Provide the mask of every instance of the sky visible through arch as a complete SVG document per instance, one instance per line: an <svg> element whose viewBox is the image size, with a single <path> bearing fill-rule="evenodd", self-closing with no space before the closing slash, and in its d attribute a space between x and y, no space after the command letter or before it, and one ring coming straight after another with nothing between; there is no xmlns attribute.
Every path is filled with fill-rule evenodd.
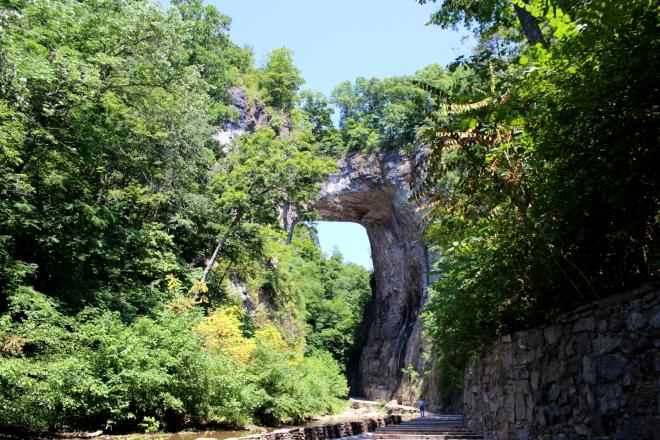
<svg viewBox="0 0 660 440"><path fill-rule="evenodd" d="M324 221L316 223L321 249L328 255L334 253L335 248L341 252L345 261L349 261L361 265L369 270L373 270L369 240L365 228L357 223L343 222L331 222Z"/></svg>
<svg viewBox="0 0 660 440"><path fill-rule="evenodd" d="M445 66L458 56L469 54L474 41L466 31L444 30L436 26L427 26L428 17L437 4L419 5L416 0L334 0L330 1L298 0L206 0L232 19L230 36L235 43L252 47L258 66L262 63L267 52L282 47L293 49L295 63L301 71L306 81L304 88L330 95L335 86L346 80L353 81L358 77L377 78L412 74L427 65L435 63ZM338 247L346 259L371 269L370 249L365 229L357 224L345 223L319 222L318 227L320 243L324 252L332 253L334 247Z"/></svg>

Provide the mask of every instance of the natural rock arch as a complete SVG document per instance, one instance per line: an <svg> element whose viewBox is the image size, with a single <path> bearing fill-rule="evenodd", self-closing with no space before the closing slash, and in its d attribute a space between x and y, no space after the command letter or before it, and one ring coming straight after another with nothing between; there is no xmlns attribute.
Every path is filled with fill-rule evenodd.
<svg viewBox="0 0 660 440"><path fill-rule="evenodd" d="M373 297L367 308L361 330L362 342L357 348L348 372L352 393L374 399L409 399L409 383L400 370L412 364L420 375L433 367L421 355L427 349L423 341L419 313L425 302L428 282L429 258L427 248L421 237L421 216L410 198L412 194L414 169L420 157L411 157L398 150L376 154L353 153L338 161L339 171L328 178L320 191L317 207L322 220L355 222L365 226L370 240L374 270ZM240 114L239 122L228 122L213 137L223 145L230 144L235 137L264 125L271 118L262 104L256 101L250 103L244 90L232 87L229 91L234 107ZM429 404L441 404L434 381L435 374L423 380L421 392ZM281 220L290 240L298 218L297 213L288 206L282 206Z"/></svg>
<svg viewBox="0 0 660 440"><path fill-rule="evenodd" d="M421 356L424 350L419 313L426 299L429 263L427 248L421 237L421 217L415 203L411 200L415 159L399 151L376 154L355 153L338 162L339 171L328 178L319 194L319 200L316 206L322 220L355 222L365 226L370 241L374 270L373 297L367 308L361 331L363 343L357 349L353 366L348 370L352 393L372 399L392 399L407 400L411 398L409 380L400 371L411 363L420 374L429 367ZM422 385L422 393L430 403L438 403L434 385L430 383L433 375Z"/></svg>

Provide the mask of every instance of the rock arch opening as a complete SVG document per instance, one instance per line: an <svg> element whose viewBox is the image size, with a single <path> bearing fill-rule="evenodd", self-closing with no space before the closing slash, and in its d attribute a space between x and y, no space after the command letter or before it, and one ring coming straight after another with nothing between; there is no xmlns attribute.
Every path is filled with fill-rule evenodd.
<svg viewBox="0 0 660 440"><path fill-rule="evenodd" d="M397 151L376 155L353 154L339 162L339 172L329 177L322 189L316 206L322 220L359 223L366 229L369 239L373 264L372 298L366 310L361 330L363 345L358 348L349 376L352 393L371 399L397 399L401 401L412 400L411 385L430 401L435 401L434 386L428 382L413 384L401 371L410 364L420 373L429 369L422 355L424 350L419 313L425 301L428 267L428 251L421 237L420 218L415 205L410 201L413 164L408 156Z"/></svg>
<svg viewBox="0 0 660 440"><path fill-rule="evenodd" d="M319 243L322 251L328 255L332 255L337 249L341 254L344 261L358 264L370 272L373 268L371 254L371 250L366 230L363 226L353 222L337 222L318 220L313 222L317 231Z"/></svg>

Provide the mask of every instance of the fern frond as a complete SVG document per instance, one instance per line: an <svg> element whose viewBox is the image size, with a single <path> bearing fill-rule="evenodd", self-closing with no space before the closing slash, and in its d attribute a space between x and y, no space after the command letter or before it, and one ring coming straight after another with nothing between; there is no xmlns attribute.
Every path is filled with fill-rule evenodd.
<svg viewBox="0 0 660 440"><path fill-rule="evenodd" d="M440 97L448 99L448 93L437 87L422 81L413 78L412 82L414 85L428 92L435 97Z"/></svg>
<svg viewBox="0 0 660 440"><path fill-rule="evenodd" d="M492 98L487 97L479 101L473 103L461 104L447 104L445 111L451 114L463 114L471 111L483 109L492 103Z"/></svg>

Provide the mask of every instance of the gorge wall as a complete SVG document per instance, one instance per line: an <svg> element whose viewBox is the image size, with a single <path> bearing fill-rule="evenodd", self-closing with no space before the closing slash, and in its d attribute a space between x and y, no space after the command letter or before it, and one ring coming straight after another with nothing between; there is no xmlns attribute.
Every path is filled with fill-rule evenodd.
<svg viewBox="0 0 660 440"><path fill-rule="evenodd" d="M422 338L419 312L426 299L427 275L429 264L428 252L421 236L421 217L415 203L411 201L414 167L418 158L411 157L399 151L393 151L377 154L355 153L338 162L339 171L328 179L321 190L317 208L322 220L355 222L364 226L369 236L374 269L373 296L367 308L363 325L363 343L356 355L356 364L350 375L352 393L372 399L415 401L420 391L430 404L438 403L437 387L427 379L411 382L410 377L401 373L403 368L412 365L420 375L431 368L422 354L427 350Z"/></svg>
<svg viewBox="0 0 660 440"><path fill-rule="evenodd" d="M426 300L427 275L429 260L427 249L421 238L421 215L411 197L414 185L414 170L421 157L412 157L399 150L375 154L353 153L338 162L338 172L328 177L320 192L316 207L322 220L354 222L365 226L370 241L374 272L372 299L367 307L358 346L348 371L352 394L372 399L415 401L421 394L430 406L441 404L433 374L423 375L433 369L428 347L423 340L419 313ZM213 138L223 145L229 145L235 137L266 125L270 117L262 103L249 99L243 89L231 88L229 93L238 116L236 121L227 121ZM283 205L281 215L282 226L291 234L298 220L296 211ZM413 380L400 370L413 365L420 378Z"/></svg>
<svg viewBox="0 0 660 440"><path fill-rule="evenodd" d="M621 440L660 439L660 288L646 286L629 293L606 298L595 304L581 307L569 314L561 316L551 324L515 333L504 337L467 369L464 393L464 410L466 423L471 430L481 433L488 439L575 439L584 438Z"/></svg>

